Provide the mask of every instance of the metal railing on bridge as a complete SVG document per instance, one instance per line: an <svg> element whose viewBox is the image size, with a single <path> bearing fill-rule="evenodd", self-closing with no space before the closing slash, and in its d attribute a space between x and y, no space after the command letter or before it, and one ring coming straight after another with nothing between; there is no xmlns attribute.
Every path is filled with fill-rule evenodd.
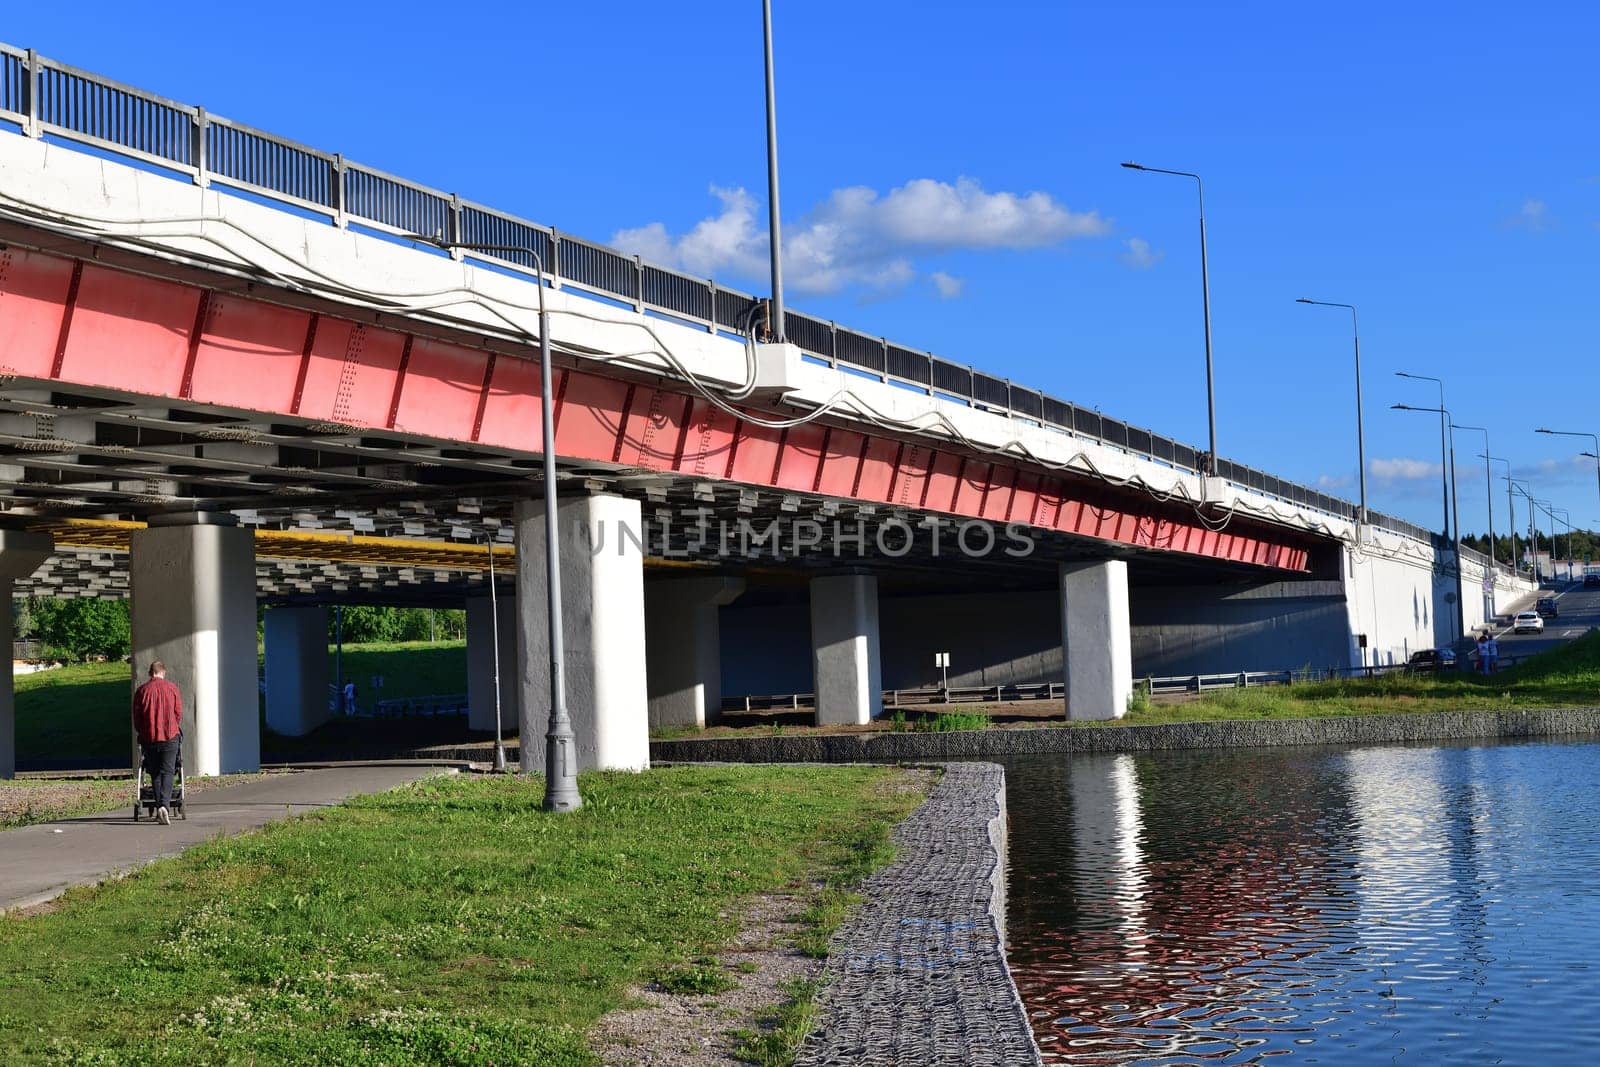
<svg viewBox="0 0 1600 1067"><path fill-rule="evenodd" d="M315 213L343 228L352 225L392 235L427 234L446 242L532 247L540 254L550 281L715 331L745 332L761 299L559 231L345 159L343 155L310 147L153 94L0 42L0 119L15 123L24 134L86 144L184 175L202 186L224 186ZM834 366L1100 444L1183 471L1198 472L1203 450L962 364L791 310L786 317L788 338L809 355ZM1350 521L1358 516L1354 504L1232 461L1219 458L1216 474L1245 491ZM452 252L532 274L532 257L516 250ZM1369 510L1373 525L1431 544L1434 536L1420 526Z"/></svg>

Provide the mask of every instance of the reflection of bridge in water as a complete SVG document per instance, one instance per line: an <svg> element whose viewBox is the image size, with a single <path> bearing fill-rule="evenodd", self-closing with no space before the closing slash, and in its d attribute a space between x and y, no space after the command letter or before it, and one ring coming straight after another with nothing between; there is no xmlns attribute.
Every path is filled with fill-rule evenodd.
<svg viewBox="0 0 1600 1067"><path fill-rule="evenodd" d="M1552 811L1584 786L1565 787L1550 801L1521 778L1547 783L1573 772L1590 781L1593 745L1324 749L1102 756L1013 761L1008 767L1011 818L1010 962L1048 1063L1250 1062L1298 1051L1339 1062L1375 1062L1408 1052L1420 1063L1452 1062L1497 1048L1508 1062L1561 1062L1520 1057L1524 1036L1499 1015L1541 1014L1549 980L1566 973L1566 960L1589 949L1546 941L1563 919L1576 869L1600 842L1592 828L1555 846L1539 831L1593 816ZM1575 1012L1598 983L1586 974L1560 1001ZM1539 887L1539 853L1549 848L1554 886Z"/></svg>

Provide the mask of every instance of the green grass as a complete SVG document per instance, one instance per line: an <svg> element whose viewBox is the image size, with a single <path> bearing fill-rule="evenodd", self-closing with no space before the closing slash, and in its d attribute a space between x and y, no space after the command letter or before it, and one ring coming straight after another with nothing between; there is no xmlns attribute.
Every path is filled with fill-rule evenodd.
<svg viewBox="0 0 1600 1067"><path fill-rule="evenodd" d="M130 704L132 685L129 665L120 661L66 666L16 677L16 724L18 757L23 760L38 759L111 758L118 761L131 758ZM343 660L345 677L356 680L364 706L378 699L466 692L466 643L457 641L345 645ZM369 686L372 675L383 675L385 684L379 691ZM334 682L333 656L330 646L329 681Z"/></svg>
<svg viewBox="0 0 1600 1067"><path fill-rule="evenodd" d="M574 815L541 812L542 782L504 777L434 779L236 838L215 840L117 883L69 893L56 912L0 922L0 1063L156 1064L302 1062L324 1064L593 1064L582 1034L600 1016L624 1003L627 988L676 969L701 967L728 938L739 897L855 878L888 856L888 829L921 798L900 789L896 770L860 767L687 767L581 777L586 805Z"/></svg>
<svg viewBox="0 0 1600 1067"><path fill-rule="evenodd" d="M1504 710L1595 705L1600 698L1600 633L1596 631L1488 677L1462 671L1437 674L1406 675L1398 672L1367 678L1242 689L1216 690L1190 702L1153 705L1128 715L1114 725L1129 725L1217 720L1270 719L1470 710Z"/></svg>
<svg viewBox="0 0 1600 1067"><path fill-rule="evenodd" d="M67 666L15 677L15 693L17 754L20 759L113 756L131 764L132 741L130 712L132 689L129 665L118 661Z"/></svg>
<svg viewBox="0 0 1600 1067"><path fill-rule="evenodd" d="M757 1029L736 1030L733 1035L737 1041L736 1056L760 1067L789 1067L805 1038L815 1025L817 1012L816 999L821 987L817 981L798 979L785 984L786 1001L765 1011Z"/></svg>

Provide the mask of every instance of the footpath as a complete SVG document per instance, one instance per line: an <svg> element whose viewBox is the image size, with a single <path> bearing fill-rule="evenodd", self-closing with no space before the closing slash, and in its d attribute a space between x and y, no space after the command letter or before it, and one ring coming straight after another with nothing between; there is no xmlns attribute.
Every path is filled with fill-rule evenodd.
<svg viewBox="0 0 1600 1067"><path fill-rule="evenodd" d="M408 764L381 766L345 766L274 774L255 781L204 791L192 791L186 803L188 818L163 826L147 818L133 821L130 783L130 803L113 811L71 818L0 832L0 913L44 904L74 886L97 884L216 837L235 834L299 814L338 804L355 795L381 792L446 770L438 766Z"/></svg>

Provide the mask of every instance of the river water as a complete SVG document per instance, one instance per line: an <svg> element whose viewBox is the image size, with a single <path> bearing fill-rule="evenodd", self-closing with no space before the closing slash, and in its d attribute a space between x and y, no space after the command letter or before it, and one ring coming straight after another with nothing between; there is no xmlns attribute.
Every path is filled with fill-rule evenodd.
<svg viewBox="0 0 1600 1067"><path fill-rule="evenodd" d="M1010 844L1008 956L1046 1061L1067 1064L1445 1064L1584 1065L1600 1061L1600 742L1268 749L1026 758L1007 761Z"/></svg>

